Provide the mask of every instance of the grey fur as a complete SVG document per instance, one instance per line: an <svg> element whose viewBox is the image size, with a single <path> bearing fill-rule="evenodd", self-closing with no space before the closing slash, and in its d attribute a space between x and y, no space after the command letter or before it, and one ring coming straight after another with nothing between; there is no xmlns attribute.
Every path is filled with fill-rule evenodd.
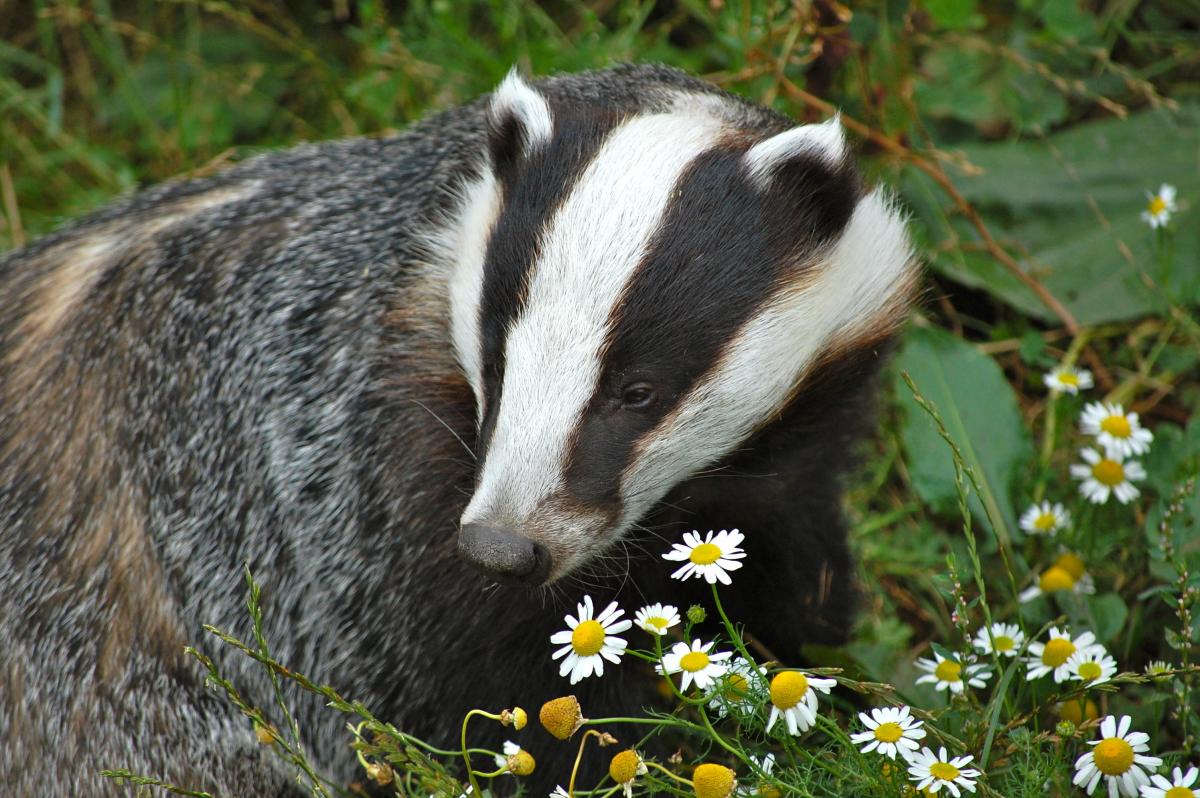
<svg viewBox="0 0 1200 798"><path fill-rule="evenodd" d="M445 300L420 236L453 207L455 187L479 168L484 150L483 100L427 119L399 136L308 145L254 159L215 177L167 184L121 200L0 261L0 783L5 794L112 795L125 793L95 774L119 766L227 796L293 795L295 776L257 743L247 720L203 686L199 669L179 654L182 644L200 643L254 702L269 707L268 686L258 666L204 639L201 622L249 637L241 569L246 562L264 587L268 636L281 660L434 742L450 742L462 712L473 706L538 708L542 699L570 691L550 663L547 639L579 592L497 590L455 558L456 523L472 487L474 424L473 401L447 343ZM846 449L861 429L862 401L829 402L796 429L829 429L822 442L771 447L772 468L791 474L760 488L782 508L771 519L785 548L801 538L833 553L819 574L837 581L806 598L813 615L832 618L826 631L798 619L776 644L789 656L802 639L836 638L845 625L849 574L836 499ZM789 122L666 67L625 67L538 83L552 97L629 112L670 101L679 90L713 95L740 127L775 132ZM342 717L289 689L314 762L335 780L353 777ZM722 521L725 484L708 477L672 493L663 531ZM645 674L630 663L610 677L578 686L587 711L605 714L643 702ZM632 564L635 585L610 577L605 589L631 605L640 595L685 604L696 595L664 581L662 563ZM873 355L846 383L858 390L875 370ZM747 612L784 602L761 593L745 597ZM799 570L759 578L793 579L815 566L788 562L769 566ZM530 728L521 739L548 750L549 738Z"/></svg>

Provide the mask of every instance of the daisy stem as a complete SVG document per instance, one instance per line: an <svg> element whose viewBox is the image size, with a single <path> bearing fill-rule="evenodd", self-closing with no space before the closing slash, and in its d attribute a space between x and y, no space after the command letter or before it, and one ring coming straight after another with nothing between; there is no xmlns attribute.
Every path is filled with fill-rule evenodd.
<svg viewBox="0 0 1200 798"><path fill-rule="evenodd" d="M568 789L568 794L570 798L575 798L575 783L584 748L589 737L594 736L601 737L603 733L590 728L582 736L580 743L571 773Z"/></svg>
<svg viewBox="0 0 1200 798"><path fill-rule="evenodd" d="M704 725L712 739L740 760L746 762L746 757L741 751L729 743L716 731L708 717L703 706L697 706L698 713Z"/></svg>
<svg viewBox="0 0 1200 798"><path fill-rule="evenodd" d="M740 634L736 630L727 615L720 600L716 584L714 582L711 587L715 605L725 627L730 636L733 643L740 653L752 667L755 660L750 654L746 648Z"/></svg>
<svg viewBox="0 0 1200 798"><path fill-rule="evenodd" d="M599 725L606 724L627 723L651 725L661 725L674 726L679 724L678 719L662 719L631 717L607 717L609 718L588 719L584 721L584 725Z"/></svg>
<svg viewBox="0 0 1200 798"><path fill-rule="evenodd" d="M490 718L495 720L499 720L499 716L479 709L474 709L465 714L462 724L460 737L461 747L461 752L465 765L469 782L472 788L473 794L478 795L482 794L471 765L470 756L467 746L467 729L470 718L474 715L479 715Z"/></svg>
<svg viewBox="0 0 1200 798"><path fill-rule="evenodd" d="M475 771L470 771L473 776L485 778L494 778L502 775L508 771L507 764L494 771L487 773Z"/></svg>
<svg viewBox="0 0 1200 798"><path fill-rule="evenodd" d="M694 786L692 781L677 775L658 763L648 760L644 763L649 767L654 768L662 772L676 782L692 787Z"/></svg>

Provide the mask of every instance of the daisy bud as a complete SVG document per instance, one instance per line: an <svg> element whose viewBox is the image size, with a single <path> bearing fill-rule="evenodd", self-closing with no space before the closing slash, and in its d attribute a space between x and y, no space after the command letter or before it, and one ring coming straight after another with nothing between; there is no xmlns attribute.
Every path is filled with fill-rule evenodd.
<svg viewBox="0 0 1200 798"><path fill-rule="evenodd" d="M578 700L572 695L551 700L543 704L539 712L539 719L544 728L557 739L564 741L570 738L580 727L584 721Z"/></svg>
<svg viewBox="0 0 1200 798"><path fill-rule="evenodd" d="M598 735L598 743L600 747L606 747L610 745L615 745L619 743L619 740L614 736L607 732L603 732Z"/></svg>
<svg viewBox="0 0 1200 798"><path fill-rule="evenodd" d="M254 722L254 733L259 743L263 745L271 745L275 742L277 738L273 729Z"/></svg>
<svg viewBox="0 0 1200 798"><path fill-rule="evenodd" d="M689 622L694 624L703 622L706 618L706 611L701 605L691 605L687 610L686 615Z"/></svg>
<svg viewBox="0 0 1200 798"><path fill-rule="evenodd" d="M521 707L517 707L510 711L507 709L503 710L500 715L500 721L504 727L512 726L518 731L524 728L527 722L527 713Z"/></svg>
<svg viewBox="0 0 1200 798"><path fill-rule="evenodd" d="M531 754L523 749L507 758L506 766L509 772L516 776L527 776L533 773L537 764Z"/></svg>
<svg viewBox="0 0 1200 798"><path fill-rule="evenodd" d="M377 784L381 786L385 786L391 783L394 778L394 772L390 765L383 763L371 763L366 768L367 776Z"/></svg>
<svg viewBox="0 0 1200 798"><path fill-rule="evenodd" d="M1062 720L1056 724L1055 733L1062 738L1069 738L1074 736L1077 728L1075 724L1069 720Z"/></svg>
<svg viewBox="0 0 1200 798"><path fill-rule="evenodd" d="M734 772L728 768L717 764L705 763L696 767L693 773L693 782L694 792L697 798L728 798L734 791L736 784Z"/></svg>

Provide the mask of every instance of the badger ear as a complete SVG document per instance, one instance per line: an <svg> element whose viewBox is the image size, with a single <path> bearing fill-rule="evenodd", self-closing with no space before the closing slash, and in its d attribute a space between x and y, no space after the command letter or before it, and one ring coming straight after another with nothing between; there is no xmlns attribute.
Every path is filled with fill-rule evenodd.
<svg viewBox="0 0 1200 798"><path fill-rule="evenodd" d="M843 165L848 153L839 114L822 123L797 126L755 144L744 154L744 162L753 179L765 187L787 165L801 158L808 160L815 158L825 161L831 169L836 169Z"/></svg>
<svg viewBox="0 0 1200 798"><path fill-rule="evenodd" d="M493 93L488 110L488 142L493 168L499 171L529 155L537 147L545 144L550 140L553 128L551 111L544 97L530 86L514 67Z"/></svg>

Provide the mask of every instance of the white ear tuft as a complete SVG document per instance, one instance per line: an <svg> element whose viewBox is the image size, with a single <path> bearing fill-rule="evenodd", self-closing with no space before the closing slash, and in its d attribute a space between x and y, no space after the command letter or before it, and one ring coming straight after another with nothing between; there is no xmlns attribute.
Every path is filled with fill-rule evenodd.
<svg viewBox="0 0 1200 798"><path fill-rule="evenodd" d="M533 148L550 140L553 128L551 111L544 97L530 86L514 66L493 93L489 108L489 114L494 128L502 130L514 125L519 132L522 152L527 156Z"/></svg>
<svg viewBox="0 0 1200 798"><path fill-rule="evenodd" d="M749 172L760 183L767 184L776 170L782 165L800 155L814 156L825 160L832 166L839 166L846 156L845 139L839 113L823 123L797 126L758 143L749 149L744 157Z"/></svg>

